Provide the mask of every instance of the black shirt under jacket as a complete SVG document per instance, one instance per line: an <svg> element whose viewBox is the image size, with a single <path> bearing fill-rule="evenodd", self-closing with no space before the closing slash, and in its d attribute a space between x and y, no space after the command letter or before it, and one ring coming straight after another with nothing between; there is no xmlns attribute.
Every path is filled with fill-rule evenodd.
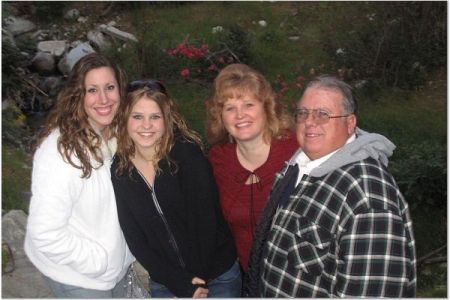
<svg viewBox="0 0 450 300"><path fill-rule="evenodd" d="M130 177L127 170L120 176L116 176L115 171L117 167L117 156L111 166L111 175L116 197L119 221L129 247L132 253L148 272L153 280L166 286L174 294L178 297L192 297L196 287L191 284L192 278L196 276L206 280L214 279L229 269L237 258L234 243L229 229L223 217L220 206L218 190L213 175L211 165L197 145L178 138L168 155L177 165L177 170L164 159L158 163L162 171L155 178L154 187L158 201L179 248L186 268L180 265L176 252L169 243L169 237L163 221L157 211L152 199L151 189L134 167Z"/></svg>

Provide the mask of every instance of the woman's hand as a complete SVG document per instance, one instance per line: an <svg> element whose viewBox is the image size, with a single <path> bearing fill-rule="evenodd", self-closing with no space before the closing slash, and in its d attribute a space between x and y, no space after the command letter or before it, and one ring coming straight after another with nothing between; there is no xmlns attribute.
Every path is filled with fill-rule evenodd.
<svg viewBox="0 0 450 300"><path fill-rule="evenodd" d="M195 291L193 295L193 298L207 298L209 290L205 288L201 287L198 287ZM192 280L192 284L195 285L203 285L207 283L204 280L197 277L194 277Z"/></svg>

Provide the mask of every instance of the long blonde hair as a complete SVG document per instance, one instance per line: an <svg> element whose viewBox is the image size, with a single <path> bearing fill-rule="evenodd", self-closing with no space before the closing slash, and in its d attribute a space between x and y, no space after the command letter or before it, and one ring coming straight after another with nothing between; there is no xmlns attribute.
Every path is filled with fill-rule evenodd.
<svg viewBox="0 0 450 300"><path fill-rule="evenodd" d="M38 148L43 141L54 129L58 128L60 132L58 140L58 150L64 159L74 167L82 170L82 178L86 178L90 177L93 167L90 157L102 165L103 161L100 150L102 140L89 123L87 114L84 108L84 98L86 94L85 82L85 78L88 72L94 69L105 67L111 68L118 83L119 87L120 99L125 95L126 81L126 75L120 67L108 58L101 54L97 53L91 53L81 58L74 66L65 85L58 95L55 106L49 114L42 129L38 134L32 148L33 153ZM114 133L116 126L116 122L114 119L110 127L110 132ZM74 162L73 157L75 157L79 160L79 164Z"/></svg>
<svg viewBox="0 0 450 300"><path fill-rule="evenodd" d="M169 163L173 163L169 157L169 153L175 142L175 138L178 136L188 141L199 145L203 149L202 143L199 134L194 131L189 129L176 104L169 96L164 86L159 81L151 80L139 81L141 85L134 88L129 91L126 98L119 109L118 117L117 146L116 158L118 161L118 166L116 170L116 175L121 175L126 169L130 175L133 168L131 159L135 154L136 149L134 143L128 134L127 128L127 124L134 106L140 99L145 98L155 101L161 110L165 127L165 131L156 148L156 156L154 162L154 167L157 173L161 171L158 165L159 160L166 159Z"/></svg>

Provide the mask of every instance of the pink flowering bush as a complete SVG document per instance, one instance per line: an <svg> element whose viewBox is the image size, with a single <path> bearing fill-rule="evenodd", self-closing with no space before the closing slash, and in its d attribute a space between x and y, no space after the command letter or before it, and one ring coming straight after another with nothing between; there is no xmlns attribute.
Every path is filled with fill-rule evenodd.
<svg viewBox="0 0 450 300"><path fill-rule="evenodd" d="M207 44L203 44L198 48L193 45L188 45L184 43L180 43L175 49L170 49L168 50L168 54L175 57L176 56L185 57L189 59L201 59L205 57L205 56L208 52L208 46Z"/></svg>
<svg viewBox="0 0 450 300"><path fill-rule="evenodd" d="M215 72L217 68L213 64L209 64L207 58L209 55L209 48L208 44L202 44L198 46L186 42L182 42L176 47L172 49L168 49L167 53L174 61L178 65L179 71L180 76L186 79L191 79L194 77L198 77L202 78L209 73Z"/></svg>
<svg viewBox="0 0 450 300"><path fill-rule="evenodd" d="M167 54L178 67L180 76L187 80L194 81L200 83L204 83L207 81L211 81L224 66L232 63L239 62L239 58L227 49L222 49L218 51L212 52L209 45L205 43L203 43L197 46L194 44L183 41L176 47L167 50Z"/></svg>

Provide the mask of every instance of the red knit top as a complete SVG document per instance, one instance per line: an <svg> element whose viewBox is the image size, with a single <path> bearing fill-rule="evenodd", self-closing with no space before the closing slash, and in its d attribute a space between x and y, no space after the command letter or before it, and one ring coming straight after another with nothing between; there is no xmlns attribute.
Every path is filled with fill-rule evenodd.
<svg viewBox="0 0 450 300"><path fill-rule="evenodd" d="M246 271L255 228L264 207L267 201L274 177L275 173L281 170L285 161L289 160L294 153L299 147L294 133L291 133L287 138L280 140L274 140L271 146L267 161L252 173L241 165L237 156L236 144L229 143L222 145L214 145L210 150L208 156L214 170L215 177L220 193L220 200L223 213L233 235L238 254L242 268ZM260 179L253 178L253 184L245 184L249 176L255 176Z"/></svg>

